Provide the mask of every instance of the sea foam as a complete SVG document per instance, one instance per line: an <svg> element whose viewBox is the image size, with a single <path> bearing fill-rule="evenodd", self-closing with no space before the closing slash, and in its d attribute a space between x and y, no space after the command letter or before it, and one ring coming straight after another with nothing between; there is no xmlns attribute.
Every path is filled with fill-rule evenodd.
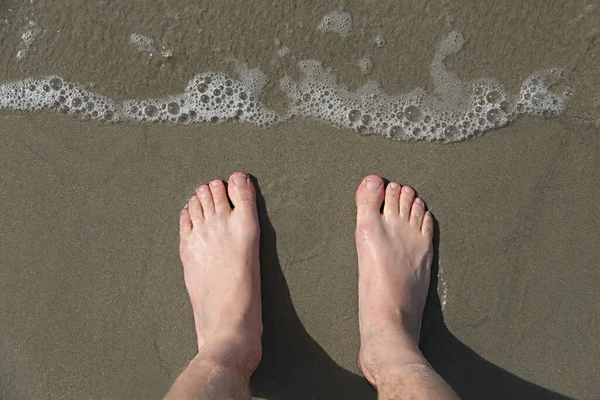
<svg viewBox="0 0 600 400"><path fill-rule="evenodd" d="M505 125L523 115L559 116L566 110L572 94L564 72L558 68L535 72L524 80L518 93L511 94L497 80L488 78L466 82L445 67L445 58L461 50L465 39L456 30L441 41L430 65L433 89L430 93L421 87L406 93L392 95L385 92L377 82L370 81L354 92L338 82L335 75L317 60L303 60L298 63L301 74L299 80L286 76L280 80L280 88L289 98L288 108L283 114L272 110L259 100L262 92L268 81L266 75L258 69L251 69L240 63L235 78L221 73L209 72L196 75L190 80L182 93L155 99L132 99L119 103L58 76L50 76L0 84L0 109L23 111L54 110L91 119L109 121L178 123L182 124L229 121L239 121L266 127L297 117L318 119L339 127L352 129L362 134L377 134L396 140L460 141Z"/></svg>
<svg viewBox="0 0 600 400"><path fill-rule="evenodd" d="M464 44L464 37L457 31L450 33L440 44L430 67L434 88L431 94L420 88L398 95L389 95L375 82L369 82L355 92L349 91L346 86L337 83L335 75L316 60L306 60L298 63L303 75L298 81L286 76L281 81L281 86L290 99L290 115L324 120L336 126L353 129L362 134L380 134L388 138L399 140L428 140L457 141L503 126L522 115L537 115L554 116L562 114L566 110L571 94L564 71L557 69L536 72L524 80L519 93L512 95L495 79L481 79L465 83L454 73L447 70L444 61L448 55L458 52ZM560 93L551 89L562 84Z"/></svg>

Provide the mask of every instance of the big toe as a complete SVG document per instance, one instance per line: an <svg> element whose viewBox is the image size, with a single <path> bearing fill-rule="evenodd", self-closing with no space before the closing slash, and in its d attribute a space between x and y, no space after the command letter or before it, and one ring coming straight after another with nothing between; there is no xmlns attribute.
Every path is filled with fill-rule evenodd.
<svg viewBox="0 0 600 400"><path fill-rule="evenodd" d="M229 196L237 212L256 214L256 194L254 186L248 175L242 172L236 172L229 177L228 192Z"/></svg>
<svg viewBox="0 0 600 400"><path fill-rule="evenodd" d="M359 217L373 216L380 215L380 210L384 197L384 190L382 178L376 175L370 175L365 177L357 190L356 195L357 212Z"/></svg>

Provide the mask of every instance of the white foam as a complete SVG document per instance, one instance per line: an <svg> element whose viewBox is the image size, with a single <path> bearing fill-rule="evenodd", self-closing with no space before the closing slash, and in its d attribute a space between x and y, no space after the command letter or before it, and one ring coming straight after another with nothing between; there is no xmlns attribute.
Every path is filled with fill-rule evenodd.
<svg viewBox="0 0 600 400"><path fill-rule="evenodd" d="M130 44L135 47L137 51L142 52L148 52L152 53L157 51L156 47L153 39L147 36L137 33L132 33L129 40Z"/></svg>
<svg viewBox="0 0 600 400"><path fill-rule="evenodd" d="M342 11L333 11L323 16L322 20L318 27L319 30L323 32L331 32L336 33L343 37L347 37L351 35L353 31L352 17L350 13Z"/></svg>
<svg viewBox="0 0 600 400"><path fill-rule="evenodd" d="M213 73L200 74L191 79L183 93L156 99L131 99L119 104L104 96L88 91L80 85L67 81L59 76L51 76L40 79L27 79L0 85L0 109L23 111L53 110L99 120L147 122L160 122L183 123L233 121L238 120L265 127L279 122L280 116L260 103L257 98L267 82L265 75L257 69L248 69L241 63L238 69L239 79L235 80L223 74Z"/></svg>
<svg viewBox="0 0 600 400"><path fill-rule="evenodd" d="M515 96L510 95L500 83L493 79L481 79L465 83L454 73L447 70L443 61L448 55L458 52L464 43L463 35L453 31L441 42L430 69L434 85L433 93L428 93L422 88L417 88L410 92L394 96L384 92L377 82L369 82L355 92L350 92L345 85L337 83L336 77L316 60L304 60L298 64L303 75L298 81L286 76L280 82L282 88L288 95L291 106L290 115L324 120L336 126L353 129L363 134L379 134L395 140L428 140L451 141L463 140L491 129L503 126L521 115L537 115L554 116L563 113L569 103L570 89L566 83L564 72L556 69L534 73L524 81L520 92ZM557 82L565 86L562 91L556 92Z"/></svg>
<svg viewBox="0 0 600 400"><path fill-rule="evenodd" d="M447 281L444 276L443 270L442 269L441 264L438 260L438 283L437 287L438 293L441 291L440 301L441 309L443 312L447 306L448 300L448 286Z"/></svg>
<svg viewBox="0 0 600 400"><path fill-rule="evenodd" d="M524 80L518 93L512 95L496 80L487 78L466 82L445 67L444 61L448 55L459 52L465 40L459 32L451 32L440 44L429 67L434 87L430 93L419 87L408 93L393 95L385 93L378 83L370 81L355 92L338 83L334 74L315 60L300 61L301 78L295 80L288 76L280 80L280 87L289 97L289 108L281 115L257 100L268 81L266 75L258 69L251 69L240 63L237 67L237 79L220 73L208 72L193 76L182 93L155 99L131 99L119 104L107 97L90 91L79 85L56 76L0 84L0 109L17 110L54 110L99 120L140 122L194 123L229 121L241 121L264 127L279 123L293 117L301 117L318 119L339 127L349 128L363 134L379 134L394 140L424 140L457 141L477 135L488 130L504 126L522 115L556 116L565 112L572 94L563 70L551 69L534 73Z"/></svg>
<svg viewBox="0 0 600 400"><path fill-rule="evenodd" d="M28 53L29 49L37 37L41 32L41 30L33 20L27 20L28 22L27 26L23 30L21 34L21 43L18 51L16 57L17 59L21 59L25 57Z"/></svg>
<svg viewBox="0 0 600 400"><path fill-rule="evenodd" d="M66 113L71 113L94 119L105 120L119 119L119 107L115 102L105 96L88 91L81 86L67 81L57 76L49 76L41 79L27 79L15 82L0 84L0 109L4 109L25 111L54 110Z"/></svg>
<svg viewBox="0 0 600 400"><path fill-rule="evenodd" d="M277 55L280 57L284 57L290 54L291 50L287 46L283 46L277 51Z"/></svg>
<svg viewBox="0 0 600 400"><path fill-rule="evenodd" d="M361 71L361 72L365 73L369 72L373 65L371 58L367 57L366 57L359 60L358 64Z"/></svg>
<svg viewBox="0 0 600 400"><path fill-rule="evenodd" d="M225 75L216 73L206 73L197 75L191 79L183 93L158 99L135 99L125 101L123 105L123 119L130 121L149 122L198 123L206 122L239 121L248 122L263 127L269 126L279 122L280 116L274 111L270 110L258 101L258 97L267 82L266 77L260 70L239 67L239 81Z"/></svg>
<svg viewBox="0 0 600 400"><path fill-rule="evenodd" d="M385 37L384 39L383 35L380 34L376 36L374 40L377 47L381 47L385 46L386 42Z"/></svg>

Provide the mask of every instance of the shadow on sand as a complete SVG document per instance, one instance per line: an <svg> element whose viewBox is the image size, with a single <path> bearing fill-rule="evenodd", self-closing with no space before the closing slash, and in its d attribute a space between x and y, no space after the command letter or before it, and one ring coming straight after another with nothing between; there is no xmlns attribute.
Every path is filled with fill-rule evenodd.
<svg viewBox="0 0 600 400"><path fill-rule="evenodd" d="M363 377L350 372L336 364L306 331L295 311L285 279L278 259L276 234L268 217L264 199L255 180L258 191L258 203L261 228L261 260L263 319L264 328L263 339L263 359L252 378L251 387L253 396L276 400L353 400L376 399L376 393ZM438 372L464 400L487 399L569 400L569 398L526 381L485 360L456 338L445 326L437 290L438 251L440 234L436 223L432 277L424 318L420 344L424 354Z"/></svg>

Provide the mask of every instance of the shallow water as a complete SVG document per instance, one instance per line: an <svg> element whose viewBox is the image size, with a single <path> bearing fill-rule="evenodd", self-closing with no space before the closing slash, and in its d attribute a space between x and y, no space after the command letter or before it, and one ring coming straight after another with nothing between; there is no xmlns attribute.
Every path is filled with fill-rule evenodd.
<svg viewBox="0 0 600 400"><path fill-rule="evenodd" d="M348 4L344 13L317 6L304 10L299 4L268 7L253 3L192 6L178 1L165 2L155 8L138 1L119 6L97 1L82 7L77 1L33 2L24 6L10 1L4 8L3 38L6 57L2 58L4 82L55 75L81 86L78 93L71 94L61 82L57 88L42 81L23 82L23 87L2 87L0 106L6 109L49 108L104 119L195 122L239 119L265 126L293 117L319 118L364 134L377 133L397 139L462 140L512 122L521 114L552 116L563 114L575 93L577 101L570 113L597 124L598 73L589 59L595 48L600 10L596 4L584 2L554 5L496 3L492 6L461 3L423 4L421 11L387 3L369 8ZM240 89L226 94L222 82L200 89L194 75L209 72L230 74L242 81ZM153 98L181 93L190 79L186 95L157 102L148 101L100 106L80 100L99 94L119 101L126 98ZM177 111L170 113L166 104L176 99ZM266 73L252 74L238 75L249 68ZM275 118L269 115L269 106L282 113ZM361 66L367 57L375 67ZM365 85L361 90L352 95L353 89Z"/></svg>
<svg viewBox="0 0 600 400"><path fill-rule="evenodd" d="M464 398L595 399L600 395L598 372L600 326L597 233L600 109L600 3L589 1L446 1L234 2L144 1L10 0L0 3L0 84L55 75L120 104L127 99L156 99L181 93L195 75L210 71L236 78L240 62L264 72L267 81L258 101L286 121L264 129L249 123L166 124L83 120L75 113L0 111L0 130L4 144L0 150L0 326L0 393L2 398L158 398L195 352L193 330L176 252L177 213L196 184L242 169L254 174L264 197L262 262L265 311L265 358L253 382L253 395L265 399L375 398L356 366L357 336L355 254L352 244L354 187L367 172L414 185L439 222L439 297L432 290L421 345L433 364ZM461 82L495 79L509 93L518 94L523 81L538 71L565 70L556 92L573 91L563 115L525 116L451 144L389 140L357 126L333 128L330 124L287 114L293 108L280 85L281 78L302 79L301 60L317 60L352 93L374 80L387 95L398 96L419 90L436 95L436 85L430 69L442 42L453 31L465 37L461 51L447 56L443 66ZM352 34L343 35L318 29L324 16L337 9L352 15ZM450 86L441 101L461 108L460 85Z"/></svg>

